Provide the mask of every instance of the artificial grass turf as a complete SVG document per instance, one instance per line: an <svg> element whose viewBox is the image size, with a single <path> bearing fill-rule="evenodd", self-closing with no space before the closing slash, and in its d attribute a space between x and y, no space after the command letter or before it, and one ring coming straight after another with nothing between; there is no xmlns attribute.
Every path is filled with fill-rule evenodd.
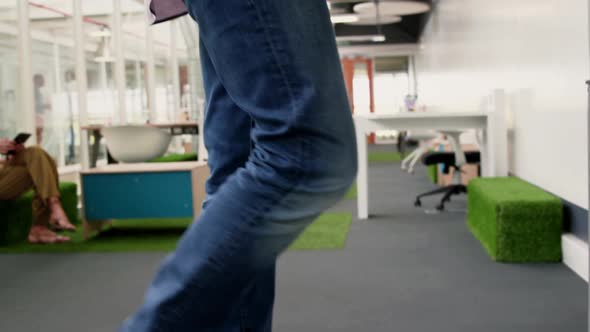
<svg viewBox="0 0 590 332"><path fill-rule="evenodd" d="M507 178L481 178L471 181L468 188L468 211L467 222L470 229L475 236L482 244L493 260L500 262L557 262L561 260L561 240L563 209L560 199L518 178L509 177Z"/></svg>
<svg viewBox="0 0 590 332"><path fill-rule="evenodd" d="M368 159L369 157L369 162L395 162L400 161L403 159L400 153L396 152L369 152ZM151 160L150 162L172 162L195 161L199 159L196 153L187 153L185 154L172 154Z"/></svg>
<svg viewBox="0 0 590 332"><path fill-rule="evenodd" d="M32 224L32 211L33 191L29 191L17 199L8 201L0 201L0 245L8 245L18 243L26 239L30 228ZM78 219L77 205L78 201L77 194L77 184L69 182L61 182L59 188L61 197L62 205L66 214L71 221L75 223Z"/></svg>
<svg viewBox="0 0 590 332"><path fill-rule="evenodd" d="M71 243L51 245L34 245L25 243L9 246L0 246L0 253L68 253L91 252L166 252L174 250L177 242L187 226L191 223L193 219L181 218L179 219L156 219L124 220L114 221L112 227L100 233L85 241L81 229L70 235L72 239ZM350 225L352 221L352 215L348 213L327 213L322 215L308 227L302 235L291 246L290 250L316 250L339 249L344 247L346 242Z"/></svg>
<svg viewBox="0 0 590 332"><path fill-rule="evenodd" d="M349 190L346 194L344 198L345 199L349 200L352 199L356 199L358 196L358 189L356 181L352 184L352 185Z"/></svg>
<svg viewBox="0 0 590 332"><path fill-rule="evenodd" d="M397 152L369 152L368 155L368 161L371 163L392 162L401 162L403 159L401 153Z"/></svg>
<svg viewBox="0 0 590 332"><path fill-rule="evenodd" d="M429 165L428 168L428 176L432 182L432 183L437 184L438 184L438 165L436 164L434 165Z"/></svg>
<svg viewBox="0 0 590 332"><path fill-rule="evenodd" d="M171 162L180 162L193 161L197 161L199 156L195 153L187 153L185 154L172 154L157 158L150 161L150 162L154 163Z"/></svg>
<svg viewBox="0 0 590 332"><path fill-rule="evenodd" d="M344 248L348 237L349 228L352 222L352 215L349 213L327 213L322 215L304 231L304 232L290 247L291 250L315 250L336 249L340 249Z"/></svg>

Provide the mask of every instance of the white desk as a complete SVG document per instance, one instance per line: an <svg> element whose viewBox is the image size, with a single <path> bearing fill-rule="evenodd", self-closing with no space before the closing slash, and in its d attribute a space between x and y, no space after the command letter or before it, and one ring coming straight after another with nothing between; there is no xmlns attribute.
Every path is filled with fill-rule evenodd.
<svg viewBox="0 0 590 332"><path fill-rule="evenodd" d="M358 115L354 117L356 132L359 165L357 178L358 192L358 219L367 219L369 215L368 161L367 140L367 134L380 130L422 130L427 129L441 131L450 131L476 129L481 131L480 143L482 176L505 176L507 172L505 165L506 156L499 155L506 153L506 140L499 137L498 133L506 133L503 117L497 118L494 113L474 112L464 113L422 112L420 113L402 113L391 115ZM498 160L503 161L498 164Z"/></svg>

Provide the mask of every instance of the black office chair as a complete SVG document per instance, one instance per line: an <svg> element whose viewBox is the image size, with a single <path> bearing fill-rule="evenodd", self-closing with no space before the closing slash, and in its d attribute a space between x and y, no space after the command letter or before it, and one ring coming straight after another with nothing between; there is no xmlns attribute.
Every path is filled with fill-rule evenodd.
<svg viewBox="0 0 590 332"><path fill-rule="evenodd" d="M429 152L423 156L422 161L426 166L443 164L442 172L445 174L449 174L451 168L455 169L455 175L453 180L453 184L446 186L416 196L415 207L422 207L421 199L424 197L444 193L444 194L440 202L435 208L439 211L443 211L445 203L450 201L451 196L467 193L467 187L461 183L461 165L456 165L456 152ZM476 151L464 152L466 163L469 164L480 164L480 152Z"/></svg>

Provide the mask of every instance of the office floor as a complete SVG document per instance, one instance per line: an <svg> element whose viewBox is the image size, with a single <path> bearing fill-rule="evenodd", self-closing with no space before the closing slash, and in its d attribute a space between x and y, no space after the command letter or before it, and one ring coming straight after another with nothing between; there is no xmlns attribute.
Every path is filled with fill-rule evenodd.
<svg viewBox="0 0 590 332"><path fill-rule="evenodd" d="M338 251L289 252L280 259L274 331L283 332L317 331L424 332L498 332L587 331L587 301L586 284L563 265L512 265L492 263L465 227L464 220L465 199L455 199L449 207L454 211L438 215L427 214L412 205L414 195L431 187L422 168L415 177L401 173L397 164L372 164L370 168L372 220L366 221L354 220L346 249ZM94 332L115 331L117 326L140 302L144 290L164 254L81 254L77 255L0 255L0 331L21 332L43 331L56 332ZM342 201L334 210L357 212L353 201ZM425 201L425 206L433 206L433 201Z"/></svg>

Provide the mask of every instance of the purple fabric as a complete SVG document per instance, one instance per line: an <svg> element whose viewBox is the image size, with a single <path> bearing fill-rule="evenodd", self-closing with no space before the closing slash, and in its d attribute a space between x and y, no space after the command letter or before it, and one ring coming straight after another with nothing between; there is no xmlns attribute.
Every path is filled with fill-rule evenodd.
<svg viewBox="0 0 590 332"><path fill-rule="evenodd" d="M151 17L152 24L155 24L163 22L185 15L188 11L186 6L184 0L151 0L149 4L149 12L151 13Z"/></svg>

